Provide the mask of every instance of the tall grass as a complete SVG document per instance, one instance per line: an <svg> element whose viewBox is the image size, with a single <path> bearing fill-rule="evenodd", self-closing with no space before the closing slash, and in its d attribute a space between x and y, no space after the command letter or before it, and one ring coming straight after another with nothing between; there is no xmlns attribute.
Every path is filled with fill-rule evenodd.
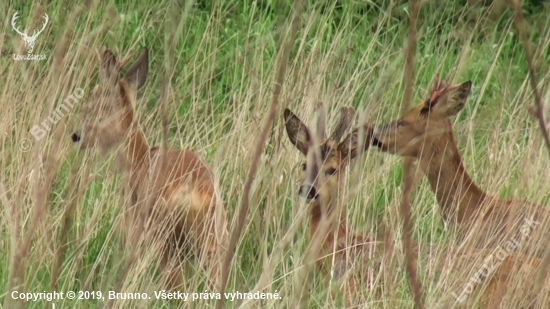
<svg viewBox="0 0 550 309"><path fill-rule="evenodd" d="M121 193L123 179L117 175L112 153L77 152L68 138L80 121L82 105L93 104L90 94L97 80L98 54L106 47L120 58L137 55L142 45L150 48L150 71L147 83L138 96L137 113L151 147L160 144L166 131L166 142L172 147L193 149L203 156L216 174L228 214L229 225L233 230L260 130L266 122L277 79L277 45L284 39L293 10L289 1L206 1L188 2L163 0L153 3L111 1L2 3L0 41L1 62L0 181L0 266L0 303L3 308L45 308L46 301L26 302L11 299L11 291L40 292L80 290L101 291L104 297L110 291L148 293L150 300L54 300L56 308L213 308L215 300L183 301L156 299L154 292L165 288L155 266L158 259L143 247L133 263L127 263L133 252L121 246L115 226L127 202ZM358 123L378 124L399 116L404 90L403 76L408 7L407 2L304 1L300 16L300 26L290 54L279 98L277 117L266 139L250 189L248 215L231 264L227 292L277 291L281 299L225 302L228 307L265 308L332 308L341 306L341 299L333 296L336 284L325 285L315 269L303 279L307 242L307 211L297 196L299 157L283 133L282 108L289 107L307 120L317 100L329 104L329 124L334 123L340 106L353 105L360 113ZM505 7L497 14L495 7L423 1L420 7L414 67L413 103L424 99L435 73L456 83L470 79L474 86L466 107L454 120L455 137L468 172L483 189L502 198L526 199L541 205L550 205L550 166L537 121L526 108L533 105L524 53L512 22L512 11ZM378 279L365 287L366 308L412 308L414 304L407 277L401 242L401 166L399 158L371 151L352 164L346 183L346 212L353 229L375 237L389 239L394 245L385 268L374 270ZM435 199L426 182L422 181L414 189L410 198L412 238L420 243L448 246L454 239L442 222ZM435 275L431 260L419 254L417 266L426 308L458 306L450 292L459 292L475 270L465 263L460 273ZM550 47L550 7L542 6L526 17L540 94L548 115ZM10 26L13 13L19 10L21 28L35 29L45 12L51 20L37 41L34 53L48 55L47 61L13 61L13 54L25 53L22 39ZM77 88L85 89L85 96L38 142L28 131L41 123ZM202 273L191 262L182 292L204 292L206 287ZM504 308L516 308L524 296L520 288L509 291ZM518 287L534 278L517 278ZM163 108L167 116L163 131Z"/></svg>

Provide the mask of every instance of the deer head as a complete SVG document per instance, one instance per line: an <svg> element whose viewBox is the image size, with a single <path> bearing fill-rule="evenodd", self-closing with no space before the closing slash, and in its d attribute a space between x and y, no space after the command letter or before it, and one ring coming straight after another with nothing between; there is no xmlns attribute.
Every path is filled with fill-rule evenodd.
<svg viewBox="0 0 550 309"><path fill-rule="evenodd" d="M93 98L88 102L83 111L82 128L71 135L72 142L80 144L80 148L90 148L98 145L102 150L108 150L121 145L133 126L138 126L134 108L134 98L136 93L145 83L148 71L148 52L145 47L122 79L119 78L121 68L114 55L111 51L107 50L102 54L99 77L100 81L93 92Z"/></svg>
<svg viewBox="0 0 550 309"><path fill-rule="evenodd" d="M363 151L368 149L369 143L358 143L358 141L369 140L364 136L370 136L373 130L368 127L361 127L355 129L341 141L342 137L351 125L355 114L354 108L349 107L342 107L339 121L329 138L325 139L325 117L321 107L316 110L316 124L313 131L288 109L285 109L284 114L286 130L289 140L304 156L304 160L301 166L301 183L299 189L299 195L309 203L316 202L322 205L330 205L340 194L342 175L345 175L345 169L351 160L355 158L358 153L359 144L363 146Z"/></svg>
<svg viewBox="0 0 550 309"><path fill-rule="evenodd" d="M458 113L464 106L471 90L471 80L458 85L448 85L446 81L438 82L437 77L432 86L429 98L419 104L407 112L399 119L375 128L372 141L373 145L386 152L419 158L423 154L428 155L432 155L429 149L424 149L424 147L430 147L447 138L452 137L452 129L450 118Z"/></svg>
<svg viewBox="0 0 550 309"><path fill-rule="evenodd" d="M18 17L18 12L16 11L13 16L12 19L11 24L14 30L22 36L27 50L27 53L30 54L32 53L34 48L34 44L38 36L45 28L48 22L49 18L47 14L45 14L44 18L45 20L42 26L42 29L38 30L34 30L34 31L32 36L27 36L26 32L22 32L16 27L15 22Z"/></svg>

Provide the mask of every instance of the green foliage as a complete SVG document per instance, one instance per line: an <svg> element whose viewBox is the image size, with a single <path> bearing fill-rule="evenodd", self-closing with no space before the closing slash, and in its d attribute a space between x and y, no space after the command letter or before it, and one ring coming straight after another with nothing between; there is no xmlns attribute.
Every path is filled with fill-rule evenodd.
<svg viewBox="0 0 550 309"><path fill-rule="evenodd" d="M21 81L36 73L42 83L51 83L50 88L60 87L47 78L54 65L56 48L66 32L70 48L64 57L74 57L74 61L59 69L68 88L83 84L94 85L98 82L95 49L111 48L120 60L146 46L150 49L150 74L145 88L138 95L140 120L152 145L160 142L161 115L159 103L166 98L169 125L168 142L175 147L196 149L220 174L220 185L231 229L241 202L244 179L250 168L251 155L271 99L277 65L277 47L287 31L293 4L291 0L167 1L154 2L110 0L76 4L60 1L43 5L50 17L48 36L42 35L37 49L51 51L50 60L35 66L17 63ZM540 138L532 133L537 124L518 110L531 103L523 86L527 75L524 53L511 22L511 12L507 9L493 17L488 1L469 8L465 1L431 1L423 1L418 21L415 66L415 103L423 99L436 73L455 82L472 80L474 85L467 105L453 121L462 129L458 142L467 168L478 182L495 168L485 150L504 151L502 144L516 147L503 185L493 187L495 195L506 197L513 195L525 172L520 167L521 155ZM403 49L408 29L409 3L404 0L363 1L355 0L321 1L303 1L300 30L291 51L280 107L290 106L306 113L310 101L325 100L333 107L351 105L362 112L371 111L369 121L382 122L398 116L402 98ZM294 149L285 146L278 118L265 148L260 175L255 179L250 211L245 231L237 249L229 285L230 290L246 291L253 288L265 267L264 261L275 252L282 238L294 226L298 211ZM88 288L114 290L116 279L125 269L113 228L121 213L120 178L104 176L110 180L98 179L90 181L69 229L66 259L58 286L79 290L90 277ZM398 230L394 227L382 227L399 195L403 172L395 159L382 170L366 164L365 179L349 185L361 188L346 209L351 224L372 233L382 228ZM61 217L66 206L74 197L68 175L77 163L72 156L61 157L48 198L47 223L51 223L51 239L43 235L40 250L57 249ZM293 276L301 268L307 243L307 218L272 271L271 289L290 296L296 288ZM415 195L415 239L427 242L445 242L445 231L439 217L433 218L434 197L424 181ZM547 41L549 8L546 2L531 0L523 3L531 38L540 54L537 74L549 71L550 45ZM27 287L29 291L49 290L52 262L32 251ZM21 153L7 141L0 160L9 167L4 174L11 199L27 175L19 175ZM309 308L322 308L341 303L332 301L319 273L315 272L311 279ZM0 264L10 265L12 256L10 224L0 225ZM400 308L407 308L411 298L405 275L401 275L394 282ZM13 3L8 15L19 9L23 28L38 3ZM22 114L25 108L38 113L23 117L25 127L32 127L46 113L34 106L19 107L15 113ZM137 276L142 282L127 284L137 289L155 280L159 275L145 266ZM66 307L93 308L104 306L102 301L75 302L63 302ZM30 217L35 191L21 197L23 213ZM151 301L140 303L143 308L173 308L178 302ZM0 267L0 286L7 286L10 269ZM3 35L8 43L21 40L8 28ZM6 90L25 87L14 80L4 82ZM388 300L372 298L373 306L388 308ZM548 204L549 196L528 192ZM99 163L96 174L111 175ZM82 44L89 53L75 56ZM491 132L503 132L497 143ZM23 231L28 228L28 218L22 218ZM43 97L30 87L29 96ZM204 289L204 282L200 280L193 288ZM34 303L28 308L42 308L44 303ZM75 22L71 29L65 29L74 16ZM517 136L509 131L523 129ZM206 307L212 303L196 305Z"/></svg>

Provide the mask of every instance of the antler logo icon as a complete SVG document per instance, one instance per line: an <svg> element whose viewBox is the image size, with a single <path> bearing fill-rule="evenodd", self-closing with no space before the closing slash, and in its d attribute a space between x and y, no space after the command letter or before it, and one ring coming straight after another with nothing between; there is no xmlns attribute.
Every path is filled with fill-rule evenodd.
<svg viewBox="0 0 550 309"><path fill-rule="evenodd" d="M18 17L18 12L16 11L13 16L12 19L11 24L14 30L22 36L27 50L27 53L30 54L33 52L35 42L38 36L45 28L48 22L49 18L47 14L45 14L44 19L45 17L45 22L44 22L41 30L34 30L33 35L29 36L24 32L19 31L18 27L16 27L15 22Z"/></svg>

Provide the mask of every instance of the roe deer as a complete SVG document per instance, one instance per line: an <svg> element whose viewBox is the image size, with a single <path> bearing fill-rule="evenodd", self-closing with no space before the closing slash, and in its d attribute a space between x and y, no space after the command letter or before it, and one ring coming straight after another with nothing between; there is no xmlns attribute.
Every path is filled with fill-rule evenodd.
<svg viewBox="0 0 550 309"><path fill-rule="evenodd" d="M523 201L509 201L501 200L482 191L472 180L465 169L454 138L450 118L458 113L464 106L471 90L471 81L456 85L449 85L443 80L440 84L436 78L431 90L430 97L407 112L396 121L374 128L371 143L382 151L403 156L418 158L420 167L426 175L440 207L443 219L452 227L457 227L461 238L472 232L474 236L474 223L480 218L479 233L475 240L477 248L496 248L501 241L508 238L507 233L517 233L524 239L530 236L522 250L526 250L538 257L542 256L550 235L546 226L536 226L549 217L549 209ZM523 224L528 224L531 228L518 231ZM534 230L531 236L530 230Z"/></svg>
<svg viewBox="0 0 550 309"><path fill-rule="evenodd" d="M288 109L283 110L287 135L290 141L305 157L302 167L301 182L299 189L299 194L309 205L309 237L312 247L320 248L317 264L325 279L330 272L328 268L334 260L334 277L341 286L345 299L349 299L348 295L355 295L358 286L354 281L358 280L352 276L346 279L351 268L364 267L363 262L354 265L358 256L367 256L371 250L372 242L365 236L354 234L346 223L345 210L335 211L339 202L345 170L350 161L355 158L358 153L357 148L357 141L359 134L373 134L369 131L363 133L356 129L341 141L344 134L350 127L356 112L350 107L342 107L340 118L330 137L326 140L323 108L320 105L317 109L318 115L316 128L313 132L294 114Z"/></svg>
<svg viewBox="0 0 550 309"><path fill-rule="evenodd" d="M220 262L227 246L226 215L222 200L218 194L213 173L197 154L189 150L154 148L149 149L144 133L140 128L134 106L136 93L145 84L148 71L148 51L144 48L123 78L119 79L120 71L123 65L117 62L112 52L108 50L103 52L100 67L100 82L94 91L93 98L85 107L83 114L82 129L72 134L72 141L79 144L80 149L96 147L102 153L112 150L116 151L119 171L125 174L128 180L122 190L130 196L130 209L125 210L123 229L129 234L137 232L134 236L139 238L141 231L146 231L146 239L150 240L154 238L161 249L160 256L160 267L168 276L168 285L172 290L182 283L180 268L189 257L197 257L208 276L208 285L218 285Z"/></svg>
<svg viewBox="0 0 550 309"><path fill-rule="evenodd" d="M366 151L371 144L359 145L358 140L370 141L373 131L367 126L356 128L340 142L341 138L350 126L355 114L352 107L342 107L339 121L330 137L326 140L324 114L320 111L314 129L310 130L297 116L288 109L283 110L287 135L290 141L304 156L298 193L300 197L305 199L309 207L309 236L311 248L321 248L317 260L317 265L326 279L331 269L346 303L350 305L356 305L364 300L359 294L364 286L374 283L377 271L381 266L384 242L353 233L346 221L345 210L336 208L342 203L342 190L347 167L359 152ZM484 290L476 289L482 293L480 303L485 308L497 308L506 292L511 279L524 274L534 275L541 261L536 258L516 253L512 253L485 278L486 286ZM486 256L492 254L490 250L473 250L463 252L454 247L443 251L438 255L428 255L428 265L438 262L437 270L442 272L448 265L454 274L463 273L465 269L480 270ZM425 247L435 249L431 246L415 244L414 248L418 254ZM533 286L528 286L525 291L529 293ZM451 298L452 303L456 302L456 298ZM464 277L465 284L469 277Z"/></svg>

